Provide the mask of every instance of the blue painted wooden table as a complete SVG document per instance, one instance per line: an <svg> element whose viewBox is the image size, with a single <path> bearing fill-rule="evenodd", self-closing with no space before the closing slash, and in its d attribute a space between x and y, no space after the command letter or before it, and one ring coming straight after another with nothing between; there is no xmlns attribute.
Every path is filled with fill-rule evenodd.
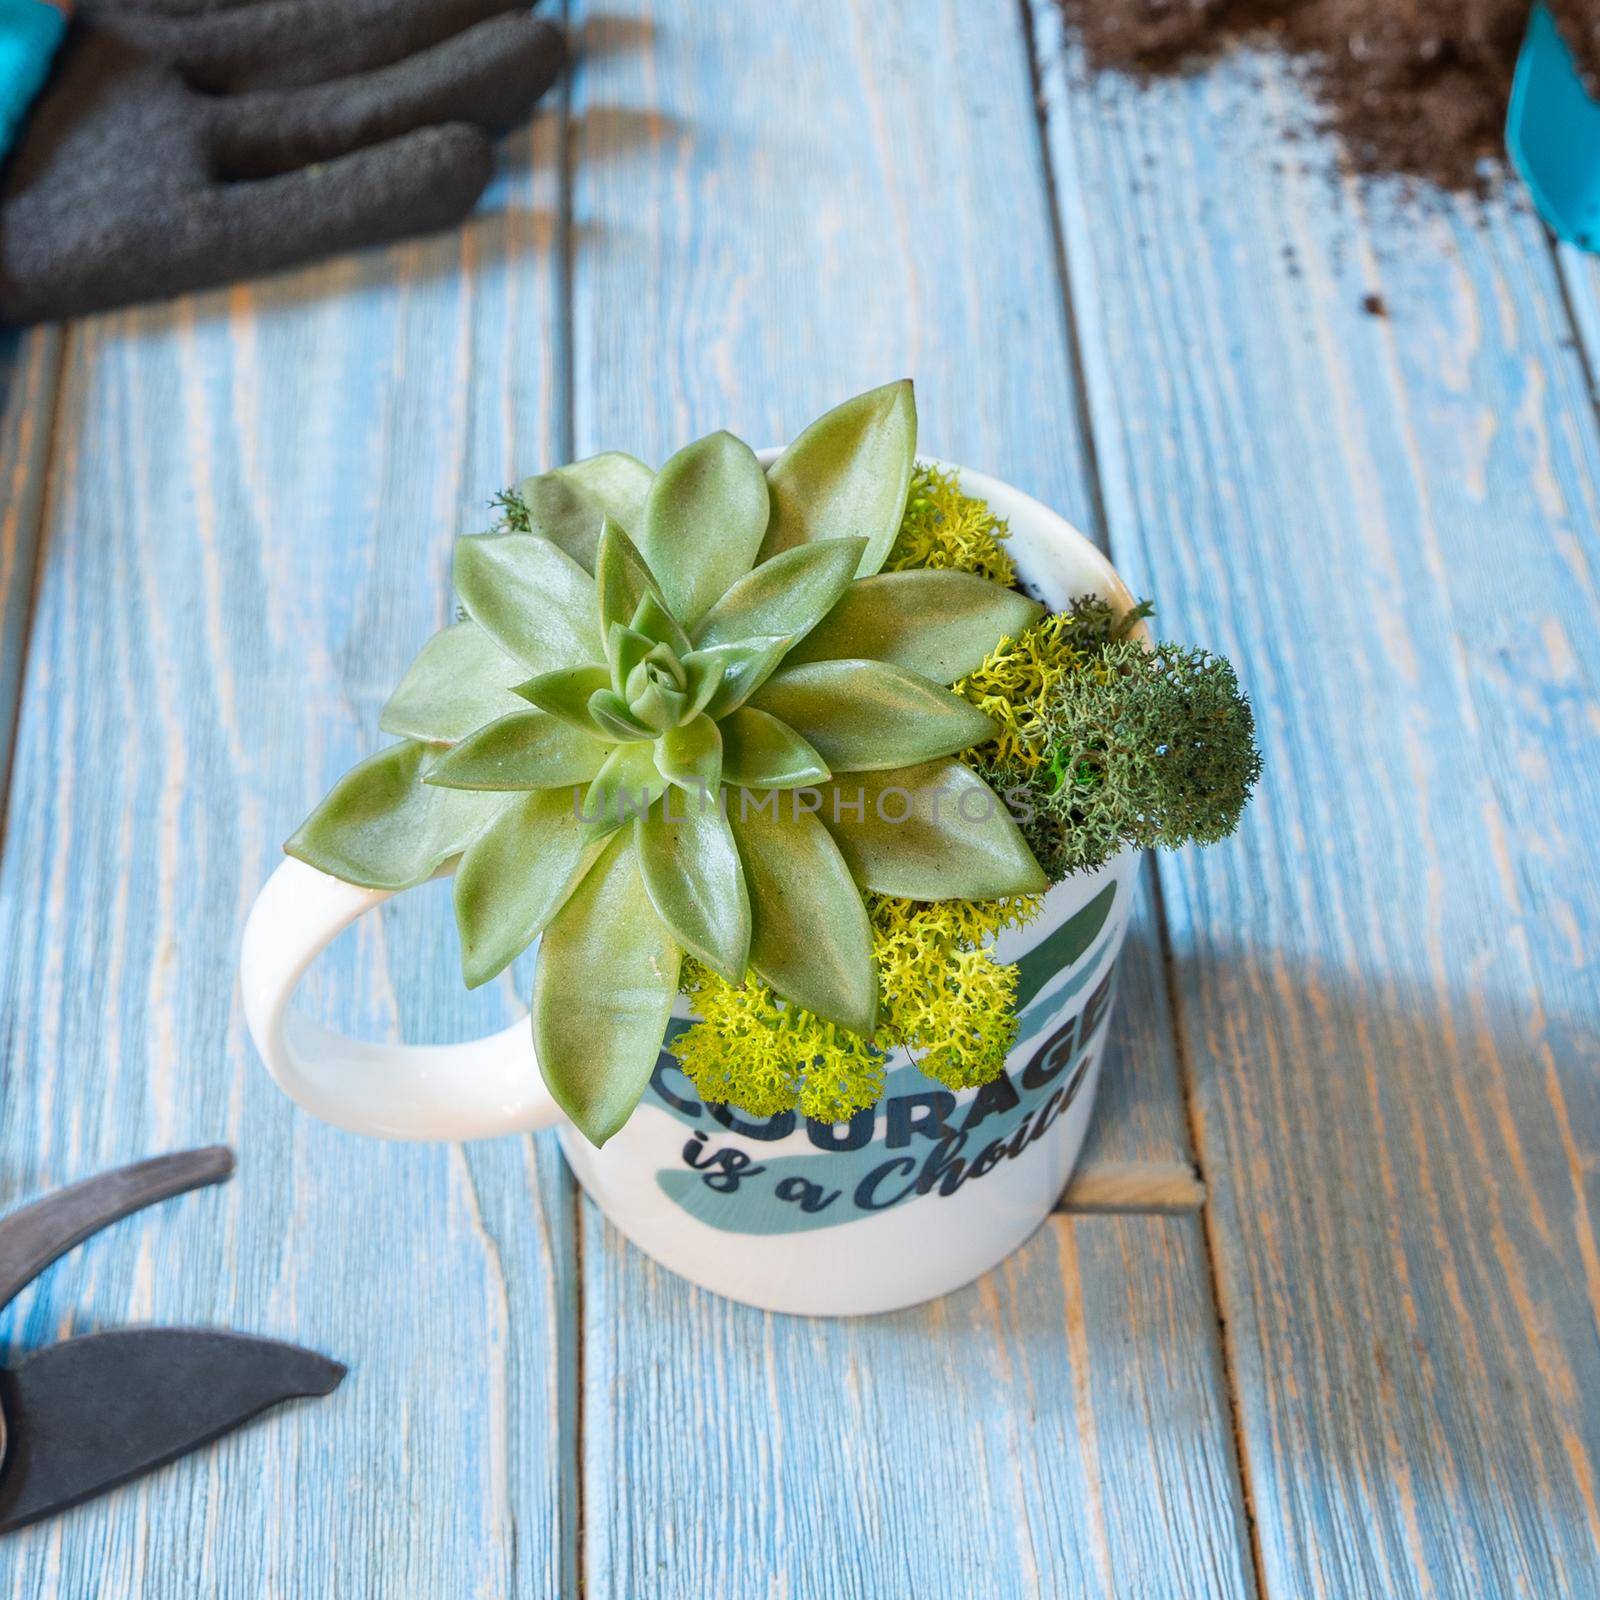
<svg viewBox="0 0 1600 1600"><path fill-rule="evenodd" d="M368 1596L1580 1596L1600 1593L1600 856L1600 420L1600 267L1553 248L1518 198L1423 203L1351 181L1319 141L1281 64L1246 58L1157 87L1086 79L1049 0L845 0L825 6L571 3L586 57L561 101L506 147L503 178L465 232L8 342L0 436L0 752L10 752L0 892L0 1202L150 1151L226 1138L241 1154L237 1180L113 1229L52 1269L0 1322L10 1351L130 1320L218 1322L310 1342L353 1367L334 1399L281 1411L169 1470L0 1545L0 1593L19 1597ZM251 1057L232 976L240 921L287 830L372 737L384 691L445 612L448 545L516 475L607 446L654 458L713 425L776 442L839 396L908 372L917 379L925 447L1012 479L1099 537L1172 634L1229 653L1254 693L1269 767L1237 840L1153 863L1128 955L1114 1057L1085 1165L1052 1222L1002 1270L930 1307L856 1324L773 1318L711 1299L652 1267L592 1212L544 1137L459 1148L369 1144L296 1114ZM426 891L353 936L319 968L316 1003L346 1026L446 1039L516 1015L519 981L470 997L457 991L444 894Z"/></svg>

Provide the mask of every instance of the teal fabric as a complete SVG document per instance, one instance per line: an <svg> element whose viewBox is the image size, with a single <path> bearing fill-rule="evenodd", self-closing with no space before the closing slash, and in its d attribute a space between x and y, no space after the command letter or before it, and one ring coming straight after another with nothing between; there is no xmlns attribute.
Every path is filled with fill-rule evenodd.
<svg viewBox="0 0 1600 1600"><path fill-rule="evenodd" d="M67 26L65 14L44 0L0 0L0 160L9 151L25 114L42 87Z"/></svg>

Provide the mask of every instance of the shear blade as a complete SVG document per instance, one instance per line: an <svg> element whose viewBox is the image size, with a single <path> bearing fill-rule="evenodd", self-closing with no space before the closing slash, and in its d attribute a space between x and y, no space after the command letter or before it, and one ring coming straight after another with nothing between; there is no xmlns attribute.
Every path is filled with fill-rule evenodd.
<svg viewBox="0 0 1600 1600"><path fill-rule="evenodd" d="M233 1172L232 1152L220 1145L157 1157L106 1172L40 1198L0 1219L0 1307L5 1305L61 1255L96 1232L141 1209L193 1189L227 1179Z"/></svg>
<svg viewBox="0 0 1600 1600"><path fill-rule="evenodd" d="M269 1407L294 1397L325 1395L337 1386L347 1370L340 1364L296 1346L232 1333L185 1329L140 1328L92 1334L51 1347L0 1373L0 1392L8 1433L6 1456L0 1468L0 1534L66 1508L171 1461L220 1436Z"/></svg>

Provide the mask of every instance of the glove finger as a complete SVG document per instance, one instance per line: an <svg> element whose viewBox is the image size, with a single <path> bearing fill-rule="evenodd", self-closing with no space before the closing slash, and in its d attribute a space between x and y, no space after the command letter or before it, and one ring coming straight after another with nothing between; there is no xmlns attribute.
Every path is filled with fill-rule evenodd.
<svg viewBox="0 0 1600 1600"><path fill-rule="evenodd" d="M81 239L69 231L57 240L48 271L23 281L0 271L0 312L18 323L79 315L252 277L353 248L395 240L454 224L469 212L491 175L492 151L487 135L476 127L454 124L422 129L311 169L245 183L225 183L155 198L113 228L88 210L79 217Z"/></svg>
<svg viewBox="0 0 1600 1600"><path fill-rule="evenodd" d="M527 0L259 0L253 3L182 13L119 9L96 19L174 64L195 87L209 93L295 87L349 76L401 61L491 17L528 8Z"/></svg>
<svg viewBox="0 0 1600 1600"><path fill-rule="evenodd" d="M139 14L185 17L207 12L235 9L245 6L272 3L272 0L83 0L78 11L98 22L120 15Z"/></svg>
<svg viewBox="0 0 1600 1600"><path fill-rule="evenodd" d="M492 19L394 65L336 82L289 90L262 90L223 98L216 103L212 153L218 172L225 178L258 177L326 161L426 125L462 121L498 133L520 121L556 79L566 58L561 32L523 11Z"/></svg>

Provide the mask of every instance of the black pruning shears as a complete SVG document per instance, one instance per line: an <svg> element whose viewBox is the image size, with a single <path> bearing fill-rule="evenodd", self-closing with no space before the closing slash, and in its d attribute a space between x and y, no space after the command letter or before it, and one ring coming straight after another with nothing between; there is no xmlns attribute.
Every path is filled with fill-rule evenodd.
<svg viewBox="0 0 1600 1600"><path fill-rule="evenodd" d="M7 1533L144 1474L216 1439L267 1408L291 1398L328 1395L347 1370L340 1364L297 1346L220 1330L141 1327L88 1334L50 1346L0 1371L0 1533ZM0 1310L55 1260L95 1232L151 1204L230 1177L234 1168L233 1154L221 1145L144 1160L56 1191L0 1219Z"/></svg>

